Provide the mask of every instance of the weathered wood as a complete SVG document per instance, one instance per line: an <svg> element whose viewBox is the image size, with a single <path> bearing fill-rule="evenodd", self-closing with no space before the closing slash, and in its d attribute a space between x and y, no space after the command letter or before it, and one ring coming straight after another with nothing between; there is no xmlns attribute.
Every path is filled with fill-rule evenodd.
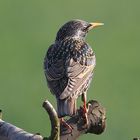
<svg viewBox="0 0 140 140"><path fill-rule="evenodd" d="M85 119L83 113L83 109L81 108L77 111L77 115L70 118L67 122L73 128L71 133L65 126L60 126L56 111L50 103L50 102L46 100L43 104L44 109L45 108L49 115L51 123L51 129L52 127L51 133L52 134L48 137L43 138L41 135L36 134L32 134L25 131L15 126L0 119L0 140L60 140L75 140L80 136L83 134L91 133L94 134L101 134L105 129L105 109L96 101L92 100L88 102L87 106L89 107L88 114L88 122L87 126L85 123ZM61 129L61 130L58 129L62 128Z"/></svg>

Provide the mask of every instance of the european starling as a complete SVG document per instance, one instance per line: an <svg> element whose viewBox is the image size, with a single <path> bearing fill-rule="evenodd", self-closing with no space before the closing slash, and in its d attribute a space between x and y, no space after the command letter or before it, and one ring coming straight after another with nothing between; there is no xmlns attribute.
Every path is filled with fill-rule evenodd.
<svg viewBox="0 0 140 140"><path fill-rule="evenodd" d="M83 109L85 114L87 113L86 102L86 94L93 76L93 71L95 67L96 63L95 53L93 51L89 44L85 42L85 38L89 30L93 28L104 24L102 23L90 23L80 20L73 20L68 22L61 27L57 33L55 41L49 48L45 57L44 62L45 75L47 80L48 86L52 94L54 94L56 98L57 103L57 107L58 117L61 118L65 116L71 116L76 114L76 104L77 98L81 95L82 95L82 99L84 103Z"/></svg>

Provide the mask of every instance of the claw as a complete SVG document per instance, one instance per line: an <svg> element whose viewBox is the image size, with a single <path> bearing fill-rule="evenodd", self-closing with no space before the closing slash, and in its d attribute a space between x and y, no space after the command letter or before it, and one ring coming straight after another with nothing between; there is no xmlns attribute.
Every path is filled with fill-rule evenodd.
<svg viewBox="0 0 140 140"><path fill-rule="evenodd" d="M70 129L70 133L72 133L72 129L73 129L71 125L68 124L64 119L65 118L61 118L60 121L61 124L65 126L69 131Z"/></svg>
<svg viewBox="0 0 140 140"><path fill-rule="evenodd" d="M84 94L86 93L82 94L82 99L84 104L83 105L83 116L85 119L85 123L87 127L88 124L88 119L87 115L88 111L88 108L86 104L86 94Z"/></svg>
<svg viewBox="0 0 140 140"><path fill-rule="evenodd" d="M83 110L83 117L85 120L85 124L88 125L88 119L87 112L88 114L88 109L83 106L82 108Z"/></svg>

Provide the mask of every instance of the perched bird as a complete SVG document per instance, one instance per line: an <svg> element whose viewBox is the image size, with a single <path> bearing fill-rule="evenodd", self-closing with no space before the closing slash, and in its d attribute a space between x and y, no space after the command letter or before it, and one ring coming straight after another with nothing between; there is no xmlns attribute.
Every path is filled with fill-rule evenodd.
<svg viewBox="0 0 140 140"><path fill-rule="evenodd" d="M49 48L45 57L44 62L45 75L47 80L48 86L52 94L54 94L56 98L57 103L57 107L58 117L61 118L65 116L72 116L76 114L76 106L77 98L81 95L84 103L83 107L85 115L85 117L87 112L86 101L86 94L92 79L93 73L96 63L96 61L95 54L90 46L85 40L88 31L98 26L103 25L103 23L89 23L85 21L79 20L73 20L68 22L61 27L57 33L55 41Z"/></svg>

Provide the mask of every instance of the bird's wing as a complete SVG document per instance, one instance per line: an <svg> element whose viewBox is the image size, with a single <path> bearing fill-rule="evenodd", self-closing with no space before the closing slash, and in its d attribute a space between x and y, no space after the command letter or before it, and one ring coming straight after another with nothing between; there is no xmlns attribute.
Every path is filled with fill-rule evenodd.
<svg viewBox="0 0 140 140"><path fill-rule="evenodd" d="M46 78L50 81L58 80L62 78L64 74L64 63L65 63L63 59L56 59L55 57L57 54L56 52L58 52L57 47L56 48L55 44L54 44L50 46L45 57L44 62L44 66ZM56 60L55 62L55 58Z"/></svg>
<svg viewBox="0 0 140 140"><path fill-rule="evenodd" d="M57 97L59 97L64 90L67 84L68 78L66 77L65 66L65 61L66 61L65 59L61 57L63 52L60 47L55 45L57 44L54 44L50 46L45 57L44 61L44 65L45 75L47 80L48 86L51 92L52 93Z"/></svg>
<svg viewBox="0 0 140 140"><path fill-rule="evenodd" d="M67 52L66 56L67 56L71 53L70 52L64 51L54 45L52 45L48 50L45 58L44 65L45 73L47 81L49 87L51 92L58 98L60 99L64 99L70 96L78 96L73 94L76 94L78 90L79 91L89 78L91 77L93 69L95 66L95 56L92 51L91 49L84 49L84 45L83 48L84 52L78 51L74 51L69 58L70 59L64 59L67 57L62 57L63 55L59 52L63 52L63 53Z"/></svg>
<svg viewBox="0 0 140 140"><path fill-rule="evenodd" d="M68 82L66 87L62 93L59 98L62 99L66 98L70 96L75 96L75 97L79 96L79 91L80 93L83 88L84 90L84 86L91 78L92 72L95 66L96 60L95 56L91 48L87 48L87 51L84 47L86 46L84 46L80 48L82 49L74 53L74 55L70 60L70 61L67 67L67 72ZM77 54L77 53L81 53L82 54ZM82 51L83 50L85 51Z"/></svg>

